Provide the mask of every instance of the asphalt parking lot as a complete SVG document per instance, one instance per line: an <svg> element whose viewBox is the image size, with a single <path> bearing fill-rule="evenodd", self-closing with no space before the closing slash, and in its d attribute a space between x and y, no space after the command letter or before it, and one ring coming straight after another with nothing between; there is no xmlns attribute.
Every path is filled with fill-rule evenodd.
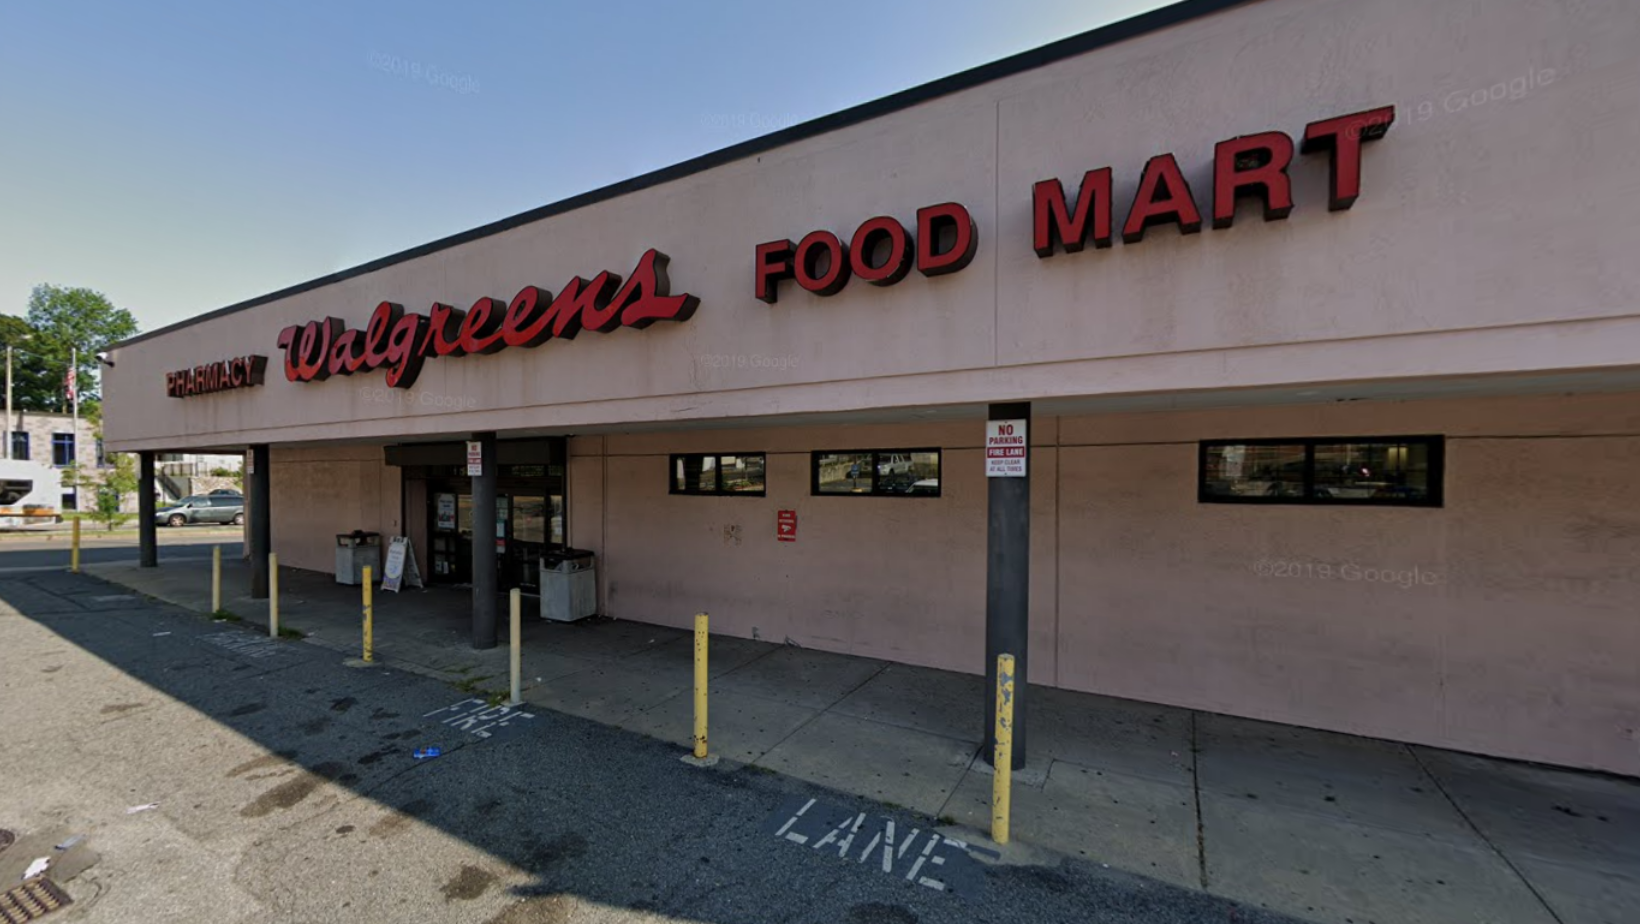
<svg viewBox="0 0 1640 924"><path fill-rule="evenodd" d="M84 575L0 573L0 676L10 743L0 751L0 827L49 838L79 836L97 859L62 885L77 903L61 920L294 921L464 921L501 923L594 921L797 922L1244 922L1288 920L1201 893L1049 854L1017 865L990 865L930 830L936 820L747 767L694 768L679 761L677 749L645 737L547 710L474 735L481 722L459 720L486 710L446 683L399 671L345 667L336 653L313 645L268 640L231 623L216 623ZM441 747L438 758L416 760L413 751Z"/></svg>

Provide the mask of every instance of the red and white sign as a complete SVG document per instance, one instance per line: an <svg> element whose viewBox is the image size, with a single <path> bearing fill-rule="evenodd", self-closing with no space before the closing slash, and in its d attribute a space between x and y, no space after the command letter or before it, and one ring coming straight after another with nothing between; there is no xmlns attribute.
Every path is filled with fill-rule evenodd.
<svg viewBox="0 0 1640 924"><path fill-rule="evenodd" d="M1023 419L1008 420L988 420L987 425L986 448L986 477L1025 477L1027 473L1027 421Z"/></svg>
<svg viewBox="0 0 1640 924"><path fill-rule="evenodd" d="M784 542L797 542L797 511L784 509L777 512L777 540Z"/></svg>
<svg viewBox="0 0 1640 924"><path fill-rule="evenodd" d="M483 475L483 454L481 441L466 441L467 474L472 477L478 477Z"/></svg>

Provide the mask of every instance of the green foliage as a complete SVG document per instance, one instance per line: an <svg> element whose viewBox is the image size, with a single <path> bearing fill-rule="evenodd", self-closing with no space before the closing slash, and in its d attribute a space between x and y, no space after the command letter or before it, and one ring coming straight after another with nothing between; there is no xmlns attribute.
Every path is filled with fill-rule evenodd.
<svg viewBox="0 0 1640 924"><path fill-rule="evenodd" d="M241 617L231 611L224 608L225 609L219 609L210 614L211 618L216 621L234 623L238 623L242 621Z"/></svg>
<svg viewBox="0 0 1640 924"><path fill-rule="evenodd" d="M138 332L137 322L128 310L115 307L104 295L91 289L40 285L34 288L29 299L26 317L0 315L0 346L11 345L15 350L13 362L14 402L19 409L65 411L69 408L65 387L66 373L74 350L78 348L77 382L82 413L94 420L101 415L97 352Z"/></svg>
<svg viewBox="0 0 1640 924"><path fill-rule="evenodd" d="M137 492L140 485L134 457L128 454L114 454L109 459L111 465L101 473L100 479L80 476L77 467L69 467L75 469L78 486L95 488L95 506L89 515L111 532L116 526L135 518L133 514L122 512L121 508L124 496Z"/></svg>
<svg viewBox="0 0 1640 924"><path fill-rule="evenodd" d="M493 678L490 676L480 676L467 678L452 684L459 691L468 694L474 694L486 692L482 684L486 681Z"/></svg>
<svg viewBox="0 0 1640 924"><path fill-rule="evenodd" d="M122 495L138 492L140 481L135 456L125 453L118 453L108 456L111 466L105 473L103 479L104 486L113 490Z"/></svg>

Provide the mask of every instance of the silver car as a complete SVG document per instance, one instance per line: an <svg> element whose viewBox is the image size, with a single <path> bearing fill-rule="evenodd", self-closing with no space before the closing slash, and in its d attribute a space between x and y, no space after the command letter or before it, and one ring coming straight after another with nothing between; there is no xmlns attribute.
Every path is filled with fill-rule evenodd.
<svg viewBox="0 0 1640 924"><path fill-rule="evenodd" d="M197 495L187 497L175 504L156 511L156 524L179 527L190 524L224 524L241 525L244 521L244 498L239 495Z"/></svg>

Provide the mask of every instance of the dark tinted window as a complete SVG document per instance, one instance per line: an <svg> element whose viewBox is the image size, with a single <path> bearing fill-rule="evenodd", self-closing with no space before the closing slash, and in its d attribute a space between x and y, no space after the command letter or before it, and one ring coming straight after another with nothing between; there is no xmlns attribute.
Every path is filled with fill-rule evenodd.
<svg viewBox="0 0 1640 924"><path fill-rule="evenodd" d="M1232 502L1365 505L1441 506L1443 499L1444 438L1437 436L1317 438L1282 440L1214 441L1201 443L1198 499L1202 502Z"/></svg>
<svg viewBox="0 0 1640 924"><path fill-rule="evenodd" d="M811 493L819 495L917 496L936 497L940 494L941 452L936 449L893 449L811 453Z"/></svg>
<svg viewBox="0 0 1640 924"><path fill-rule="evenodd" d="M765 496L766 491L766 455L761 453L739 453L735 454L683 454L671 456L670 492L674 494L711 495Z"/></svg>

